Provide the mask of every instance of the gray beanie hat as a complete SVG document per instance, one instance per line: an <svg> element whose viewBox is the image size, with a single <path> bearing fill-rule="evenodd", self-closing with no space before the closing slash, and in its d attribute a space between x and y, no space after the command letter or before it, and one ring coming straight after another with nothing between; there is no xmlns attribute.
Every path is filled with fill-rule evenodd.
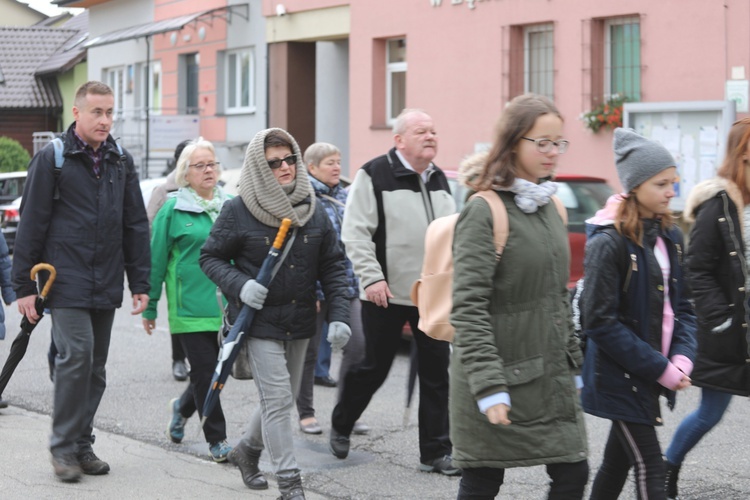
<svg viewBox="0 0 750 500"><path fill-rule="evenodd" d="M636 133L632 129L618 128L614 131L613 149L618 176L626 192L629 192L650 178L668 168L676 166L676 161L666 148L659 143L648 139Z"/></svg>

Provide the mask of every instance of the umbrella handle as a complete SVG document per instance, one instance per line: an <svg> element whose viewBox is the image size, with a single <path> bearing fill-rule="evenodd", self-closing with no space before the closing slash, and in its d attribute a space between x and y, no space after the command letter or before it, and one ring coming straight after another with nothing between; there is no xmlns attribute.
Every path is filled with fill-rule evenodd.
<svg viewBox="0 0 750 500"><path fill-rule="evenodd" d="M272 246L277 250L281 249L282 246L287 234L291 224L291 220L287 218L283 218L279 230L277 233L276 237Z"/></svg>
<svg viewBox="0 0 750 500"><path fill-rule="evenodd" d="M32 280L36 280L36 277L39 271L45 270L49 272L49 277L41 293L40 292L40 297L44 299L48 294L51 287L56 277L56 271L54 267L50 264L46 263L40 263L32 267L30 275Z"/></svg>

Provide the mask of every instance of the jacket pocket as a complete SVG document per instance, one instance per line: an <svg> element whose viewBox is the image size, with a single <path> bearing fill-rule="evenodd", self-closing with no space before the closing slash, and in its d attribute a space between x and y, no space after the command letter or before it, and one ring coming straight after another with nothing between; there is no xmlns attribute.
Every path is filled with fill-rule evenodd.
<svg viewBox="0 0 750 500"><path fill-rule="evenodd" d="M515 422L529 422L543 418L545 414L545 395L544 362L542 354L534 357L511 363L505 364L505 374L511 400L510 418Z"/></svg>

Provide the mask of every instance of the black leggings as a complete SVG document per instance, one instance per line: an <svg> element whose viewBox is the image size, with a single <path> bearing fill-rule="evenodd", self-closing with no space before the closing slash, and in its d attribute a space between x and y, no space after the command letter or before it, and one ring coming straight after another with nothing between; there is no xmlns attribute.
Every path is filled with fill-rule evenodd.
<svg viewBox="0 0 750 500"><path fill-rule="evenodd" d="M665 470L660 447L655 427L648 425L614 420L604 452L604 458L594 481L590 498L592 500L606 500L618 498L627 479L630 468L634 468L636 492L638 500L666 500L666 495L664 487L665 477Z"/></svg>
<svg viewBox="0 0 750 500"><path fill-rule="evenodd" d="M551 464L546 466L548 474L551 480L548 500L579 500L583 498L585 488L588 478L589 469L587 460L585 460L580 462ZM458 493L457 500L491 500L496 497L504 480L505 469L483 467L479 468L466 468L462 470L462 476Z"/></svg>

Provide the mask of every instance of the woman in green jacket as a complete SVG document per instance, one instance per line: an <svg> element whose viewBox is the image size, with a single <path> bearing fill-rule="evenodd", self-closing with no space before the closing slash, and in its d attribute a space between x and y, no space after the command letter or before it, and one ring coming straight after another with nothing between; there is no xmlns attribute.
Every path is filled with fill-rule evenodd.
<svg viewBox="0 0 750 500"><path fill-rule="evenodd" d="M176 181L180 188L160 209L153 223L151 245L152 262L150 304L143 314L143 326L149 334L154 330L157 313L157 304L162 292L162 283L166 284L169 326L172 335L178 335L191 365L190 383L180 398L170 401L172 416L167 433L172 442L179 443L184 439L184 423L197 409L200 414L211 380L219 350L217 337L222 321L222 312L217 301L216 286L202 271L199 264L200 249L208 236L212 225L229 196L217 184L221 171L212 143L199 137L184 148L176 167ZM231 448L226 441L226 424L220 402L203 425L203 430L213 461L224 462Z"/></svg>
<svg viewBox="0 0 750 500"><path fill-rule="evenodd" d="M562 138L563 119L551 101L539 95L525 95L515 98L502 113L494 143L480 172L467 183L474 190L494 190L506 206L510 232L501 260L497 261L493 239L493 218L488 204L481 198L470 199L460 214L454 237L454 279L452 323L456 330L450 376L450 435L453 446L453 462L463 470L458 499L493 499L503 483L505 468L544 465L551 480L548 499L581 499L588 479L587 445L584 421L576 386L583 356L574 336L567 287L570 259L566 228L552 200L557 185L545 180L554 174L559 154L566 151L569 142Z"/></svg>

